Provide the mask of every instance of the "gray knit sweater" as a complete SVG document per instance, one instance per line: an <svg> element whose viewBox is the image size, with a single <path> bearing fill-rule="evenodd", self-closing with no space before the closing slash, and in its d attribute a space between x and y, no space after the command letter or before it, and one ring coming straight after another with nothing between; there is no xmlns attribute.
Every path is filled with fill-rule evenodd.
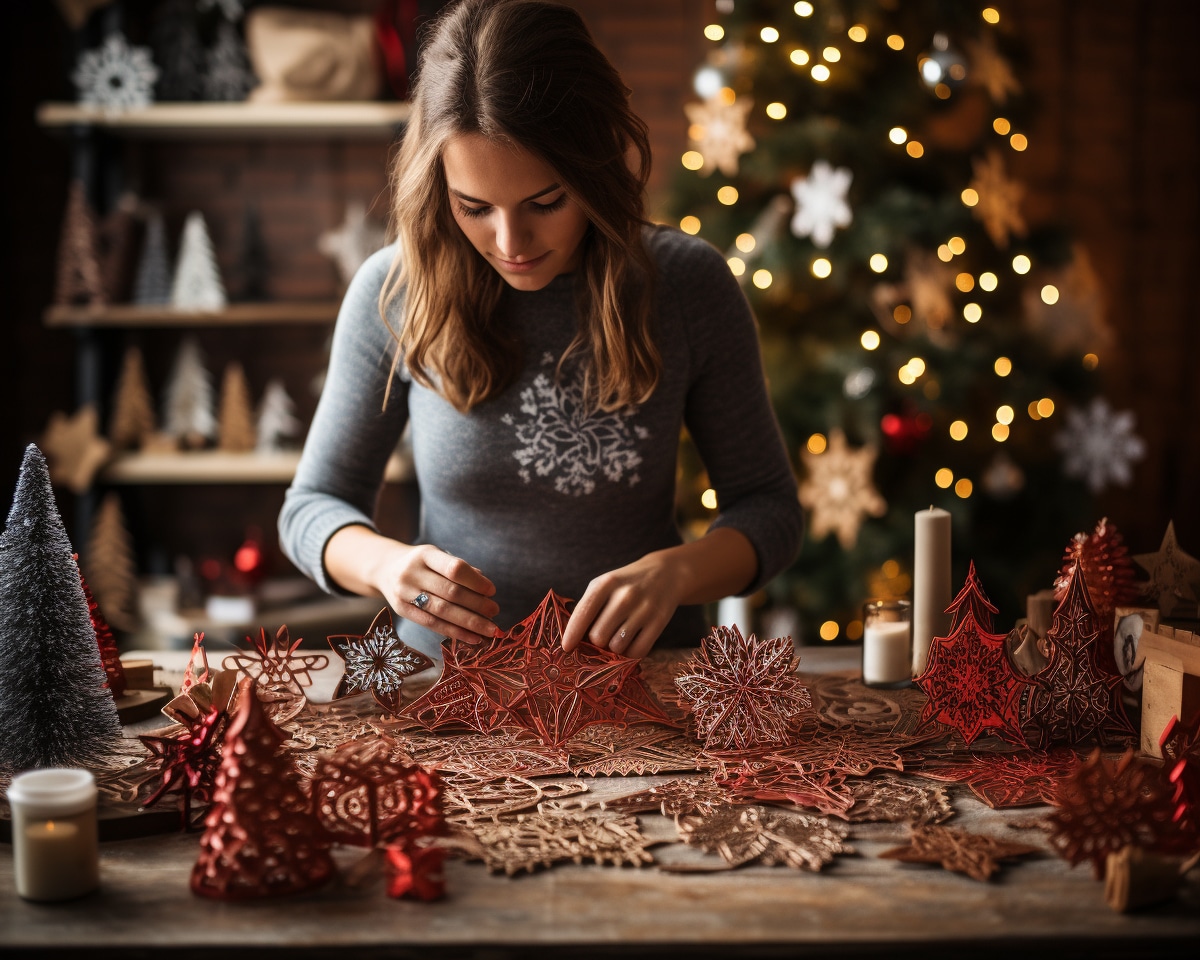
<svg viewBox="0 0 1200 960"><path fill-rule="evenodd" d="M792 560L799 546L803 523L795 482L765 390L755 325L745 298L719 252L702 240L662 227L646 230L646 244L658 268L654 334L663 359L663 378L651 398L633 412L584 414L579 380L571 374L556 383L555 365L574 334L577 318L571 275L559 276L539 292L504 291L501 305L525 347L526 366L515 384L465 415L400 371L385 411L382 406L394 343L378 313L378 296L396 248L380 250L363 265L347 291L335 329L326 383L279 520L280 545L296 566L329 592L342 592L323 569L323 552L332 534L350 524L375 528L372 517L386 463L408 423L421 499L419 542L429 542L479 567L497 586L498 624L506 629L532 612L549 589L577 600L593 577L681 541L675 520L676 460L681 427L686 426L703 459L720 505L713 527L731 526L747 536L757 553L758 573L745 592L754 592ZM707 629L699 607L678 610L659 643L696 645ZM398 618L399 633L410 644L436 656L439 637Z"/></svg>

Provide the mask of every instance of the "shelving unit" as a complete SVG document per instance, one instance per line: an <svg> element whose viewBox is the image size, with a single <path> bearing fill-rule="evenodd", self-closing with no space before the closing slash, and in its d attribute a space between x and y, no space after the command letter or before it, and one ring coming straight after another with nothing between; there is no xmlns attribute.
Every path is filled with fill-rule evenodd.
<svg viewBox="0 0 1200 960"><path fill-rule="evenodd" d="M288 484L293 477L300 455L298 451L270 453L233 453L216 449L192 452L166 453L139 452L119 455L100 472L98 478L103 483L118 485L149 484L177 485L188 484ZM388 462L384 479L389 482L408 482L414 478L411 461L394 454Z"/></svg>
<svg viewBox="0 0 1200 960"><path fill-rule="evenodd" d="M52 306L44 312L44 322L47 327L109 327L126 328L149 327L206 327L293 324L332 324L336 319L340 304L336 301L298 301L294 302L259 302L231 303L221 311L186 311L165 306L147 306L135 304L117 304L98 306Z"/></svg>

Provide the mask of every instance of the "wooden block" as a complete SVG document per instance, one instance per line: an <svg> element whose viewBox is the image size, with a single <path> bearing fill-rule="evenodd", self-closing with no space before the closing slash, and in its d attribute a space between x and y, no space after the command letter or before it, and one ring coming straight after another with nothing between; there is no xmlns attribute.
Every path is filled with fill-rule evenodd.
<svg viewBox="0 0 1200 960"><path fill-rule="evenodd" d="M1158 741L1163 730L1172 717L1179 715L1183 694L1183 684L1184 672L1180 666L1160 660L1152 660L1148 657L1144 668L1143 695L1141 719L1140 749L1143 754L1161 759L1161 752Z"/></svg>
<svg viewBox="0 0 1200 960"><path fill-rule="evenodd" d="M152 659L122 659L122 665L125 673L127 690L148 690L154 688L154 664Z"/></svg>

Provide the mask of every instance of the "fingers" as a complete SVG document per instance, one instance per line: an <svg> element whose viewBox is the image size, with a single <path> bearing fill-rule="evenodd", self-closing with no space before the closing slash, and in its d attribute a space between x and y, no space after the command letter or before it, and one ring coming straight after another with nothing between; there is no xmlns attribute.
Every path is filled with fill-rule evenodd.
<svg viewBox="0 0 1200 960"><path fill-rule="evenodd" d="M495 592L495 586L480 570L463 560L429 545L415 548L409 562L398 578L393 606L399 615L413 622L447 636L470 642L479 642L496 634L498 629L491 619L499 612L499 606L491 597ZM423 593L430 599L419 607L411 601Z"/></svg>
<svg viewBox="0 0 1200 960"><path fill-rule="evenodd" d="M563 636L563 647L568 653L585 640L597 647L635 658L643 657L653 647L673 612L673 608L665 609L635 584L617 584L608 574L593 581L575 607Z"/></svg>

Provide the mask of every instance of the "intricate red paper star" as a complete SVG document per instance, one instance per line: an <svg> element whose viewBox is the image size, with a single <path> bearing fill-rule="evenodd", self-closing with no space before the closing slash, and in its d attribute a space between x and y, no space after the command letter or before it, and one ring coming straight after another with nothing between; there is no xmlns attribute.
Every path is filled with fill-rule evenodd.
<svg viewBox="0 0 1200 960"><path fill-rule="evenodd" d="M369 691L375 700L386 712L394 714L400 710L403 681L406 677L434 666L433 660L405 644L396 634L391 610L385 606L375 617L364 635L337 635L326 637L333 651L344 661L344 672L334 692L334 700Z"/></svg>
<svg viewBox="0 0 1200 960"><path fill-rule="evenodd" d="M253 648L226 657L223 663L224 669L237 669L256 681L258 695L272 720L280 724L294 716L304 707L306 700L303 688L311 685L312 679L309 671L323 669L328 663L328 656L321 654L296 654L303 638L291 642L287 626L283 625L277 631L273 639L268 640L264 628L260 628L260 636L246 638Z"/></svg>
<svg viewBox="0 0 1200 960"><path fill-rule="evenodd" d="M1025 746L1020 713L1021 692L1028 682L1016 673L1009 661L1005 636L989 632L991 616L996 610L984 593L972 562L964 585L947 611L953 613L953 625L949 637L934 637L926 670L915 682L929 697L921 717L922 725L935 721L957 729L968 746L981 735L989 732L1017 745Z"/></svg>
<svg viewBox="0 0 1200 960"><path fill-rule="evenodd" d="M221 761L220 732L226 715L219 710L211 709L187 729L174 736L139 735L139 739L151 752L150 766L156 771L153 779L160 779L159 786L142 803L149 808L167 794L179 793L183 829L190 827L193 799L207 805L212 800L215 777Z"/></svg>
<svg viewBox="0 0 1200 960"><path fill-rule="evenodd" d="M753 634L744 639L737 627L717 626L702 640L700 649L684 665L684 673L675 679L676 686L692 710L698 733L708 751L753 751L785 744L792 738L797 717L812 704L809 692L795 672L796 661L790 636L760 641Z"/></svg>
<svg viewBox="0 0 1200 960"><path fill-rule="evenodd" d="M1050 665L1030 679L1034 685L1023 705L1023 723L1031 746L1045 747L1053 743L1081 744L1096 740L1122 742L1135 735L1121 700L1122 676L1105 668L1101 642L1102 632L1077 561L1065 595L1054 612L1047 639L1051 647Z"/></svg>
<svg viewBox="0 0 1200 960"><path fill-rule="evenodd" d="M465 725L485 733L508 726L532 731L545 745L558 746L592 724L674 723L641 682L637 661L584 643L568 654L562 649L561 638L569 615L566 600L551 590L535 612L508 632L479 644L468 644L452 639L443 640L444 672L432 689L405 709L404 714L431 730L449 724Z"/></svg>

